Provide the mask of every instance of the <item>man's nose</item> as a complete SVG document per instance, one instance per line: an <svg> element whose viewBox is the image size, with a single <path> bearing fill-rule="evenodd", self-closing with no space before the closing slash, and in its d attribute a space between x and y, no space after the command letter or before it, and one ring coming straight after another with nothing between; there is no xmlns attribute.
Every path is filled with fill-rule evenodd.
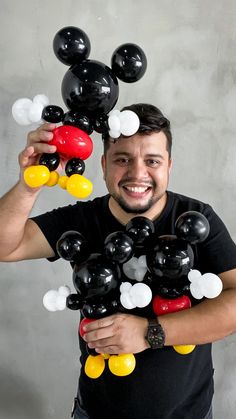
<svg viewBox="0 0 236 419"><path fill-rule="evenodd" d="M128 168L128 176L132 178L139 179L144 179L149 177L148 170L147 172L147 167L144 161L138 159L131 162Z"/></svg>

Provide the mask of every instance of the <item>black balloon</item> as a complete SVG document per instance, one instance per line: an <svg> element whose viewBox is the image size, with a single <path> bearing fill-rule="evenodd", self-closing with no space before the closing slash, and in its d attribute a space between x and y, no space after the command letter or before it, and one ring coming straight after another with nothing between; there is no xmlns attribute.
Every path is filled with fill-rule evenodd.
<svg viewBox="0 0 236 419"><path fill-rule="evenodd" d="M189 281L187 277L183 277L175 280L167 278L163 278L160 282L160 278L156 278L157 280L157 285L155 289L157 294L165 298L175 299L185 294L189 294Z"/></svg>
<svg viewBox="0 0 236 419"><path fill-rule="evenodd" d="M58 106L54 105L49 105L45 107L44 108L42 112L42 119L46 121L46 122L55 123L59 123L63 121L64 116L64 112L62 108Z"/></svg>
<svg viewBox="0 0 236 419"><path fill-rule="evenodd" d="M112 56L111 62L111 66L114 73L119 79L125 82L130 83L138 81L144 74L146 70L147 66L147 60L144 52L137 44L128 43L120 46L115 50Z"/></svg>
<svg viewBox="0 0 236 419"><path fill-rule="evenodd" d="M193 266L194 256L193 251L189 243L184 240L180 239L175 236L162 236L157 239L157 242L153 249L148 252L147 257L147 265L149 270L154 274L161 277L165 277L175 279L179 278L188 274L190 270Z"/></svg>
<svg viewBox="0 0 236 419"><path fill-rule="evenodd" d="M89 135L93 132L93 126L91 120L92 119L85 115L84 115L79 112L74 111L70 111L66 113L65 112L63 123L65 125L71 125L81 129Z"/></svg>
<svg viewBox="0 0 236 419"><path fill-rule="evenodd" d="M85 169L85 165L84 161L78 158L73 158L69 160L68 160L65 167L65 172L68 177L69 177L74 174L78 174L82 175L84 173Z"/></svg>
<svg viewBox="0 0 236 419"><path fill-rule="evenodd" d="M69 109L83 113L86 115L95 117L99 115L107 114L115 105L117 101L119 92L119 88L117 79L110 68L100 62L92 60L84 60L84 61L71 67L66 73L63 79L61 88L62 90L62 96L65 103Z"/></svg>
<svg viewBox="0 0 236 419"><path fill-rule="evenodd" d="M108 132L109 129L108 124L108 119L107 115L101 115L96 118L94 122L94 130L99 133L101 134L105 132Z"/></svg>
<svg viewBox="0 0 236 419"><path fill-rule="evenodd" d="M117 265L110 261L106 260L104 256L99 254L92 254L87 261L79 265L74 265L73 277L73 281L75 289L78 293L85 301L91 299L91 300L108 295L116 290L119 285L120 275L120 271Z"/></svg>
<svg viewBox="0 0 236 419"><path fill-rule="evenodd" d="M68 231L63 234L57 242L56 247L58 253L60 257L68 261L72 262L76 262L78 263L85 260L89 255L89 251L88 244L84 237L79 232L75 231Z"/></svg>
<svg viewBox="0 0 236 419"><path fill-rule="evenodd" d="M58 153L56 152L54 153L44 153L40 156L39 163L41 165L47 166L46 167L50 170L48 171L52 171L56 170L59 165L60 161L60 157Z"/></svg>
<svg viewBox="0 0 236 419"><path fill-rule="evenodd" d="M117 232L112 233L106 237L104 244L104 253L107 258L112 260L112 261L120 263L124 263L129 260L132 256L134 252L133 245L133 241L128 235L121 231L117 231Z"/></svg>
<svg viewBox="0 0 236 419"><path fill-rule="evenodd" d="M142 216L132 218L126 225L126 230L131 238L132 238L135 244L141 244L154 233L154 225L152 221L147 218Z"/></svg>
<svg viewBox="0 0 236 419"><path fill-rule="evenodd" d="M175 231L177 236L188 241L193 244L195 243L204 241L207 237L209 233L210 229L209 223L207 219L204 215L199 212L195 211L189 211L180 215L175 224Z"/></svg>
<svg viewBox="0 0 236 419"><path fill-rule="evenodd" d="M96 301L96 303L85 303L82 308L82 314L87 318L96 318L96 319L104 317L113 314L118 311L118 307L119 305L116 299L115 300L102 302L100 301Z"/></svg>
<svg viewBox="0 0 236 419"><path fill-rule="evenodd" d="M79 62L89 57L91 47L90 45L90 41L86 33L82 30L76 27L72 26L68 26L63 28L57 32L54 38L53 43L53 49L55 54L59 60L63 63L67 65L71 65Z"/></svg>
<svg viewBox="0 0 236 419"><path fill-rule="evenodd" d="M77 310L82 308L82 303L81 299L78 294L71 294L67 297L66 302L66 307L72 310Z"/></svg>

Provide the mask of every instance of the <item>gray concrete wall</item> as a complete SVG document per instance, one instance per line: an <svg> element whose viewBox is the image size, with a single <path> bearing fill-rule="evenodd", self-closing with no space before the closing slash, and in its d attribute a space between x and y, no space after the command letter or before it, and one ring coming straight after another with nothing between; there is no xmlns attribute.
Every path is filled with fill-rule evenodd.
<svg viewBox="0 0 236 419"><path fill-rule="evenodd" d="M0 127L0 194L4 193L16 180L18 175L17 156L25 143L27 128L18 126L11 117L11 106L16 99L25 96L31 98L38 93L48 94L51 103L63 105L60 93L61 80L67 68L54 57L51 40L60 28L69 25L75 25L85 30L89 36L92 44L91 57L109 64L112 53L116 47L124 42L133 42L142 46L148 57L148 70L142 80L133 84L120 83L120 95L117 107L139 101L150 102L160 107L171 119L174 137L174 166L170 188L174 190L209 202L224 220L235 240L236 236L236 178L235 174L236 148L236 71L236 4L234 0L193 0L149 0L145 2L138 0L53 0L49 1L41 0L1 0L0 27L1 64L0 79L1 122ZM42 297L47 290L65 284L72 285L70 267L63 260L52 264L42 260L1 265L0 332L0 419L57 419L68 418L79 371L79 351L77 345L78 314L70 312L50 313L42 307ZM236 416L236 388L235 384L236 366L235 335L214 345L216 389L214 403L215 419L229 419ZM93 181L95 192L93 196L103 194L105 190L100 171L101 142L99 136L94 136L95 152L86 165L86 175ZM42 193L33 212L38 213L75 200L57 187Z"/></svg>

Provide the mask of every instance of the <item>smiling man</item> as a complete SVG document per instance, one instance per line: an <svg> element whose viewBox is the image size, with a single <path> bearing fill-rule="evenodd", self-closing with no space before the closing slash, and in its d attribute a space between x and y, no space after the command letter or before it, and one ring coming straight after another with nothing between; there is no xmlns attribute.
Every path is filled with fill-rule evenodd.
<svg viewBox="0 0 236 419"><path fill-rule="evenodd" d="M102 166L108 194L90 201L64 207L30 219L29 215L40 190L27 187L22 176L16 185L0 200L0 260L10 262L24 259L49 258L52 262L58 258L56 243L63 233L69 230L79 230L87 239L92 253L102 253L105 238L110 233L124 229L129 220L140 214L153 220L157 236L175 233L175 222L179 215L188 210L200 211L208 220L210 225L210 233L205 241L194 246L194 267L203 273L210 272L220 275L224 288L220 296L212 300L205 300L197 304L193 301L192 309L166 314L157 319L151 311L142 316L135 311L114 314L86 325L84 339L80 338L81 360L82 365L74 414L75 419L212 419L211 407L213 394L213 370L211 352L211 343L236 331L236 247L222 221L208 204L167 190L172 161L171 156L172 137L169 122L157 107L146 104L137 104L124 108L136 112L140 121L139 131L130 137L110 138L108 133L104 135L104 154L102 158ZM86 344L98 353L120 354L125 353L136 353L137 365L133 373L125 377L117 377L106 370L96 381L86 376L83 368L87 355ZM29 134L26 147L19 157L21 172L27 167L37 162L40 154L56 152L55 147L47 144L52 138L55 125L45 124ZM194 351L186 356L182 356L173 350L172 345L197 345Z"/></svg>

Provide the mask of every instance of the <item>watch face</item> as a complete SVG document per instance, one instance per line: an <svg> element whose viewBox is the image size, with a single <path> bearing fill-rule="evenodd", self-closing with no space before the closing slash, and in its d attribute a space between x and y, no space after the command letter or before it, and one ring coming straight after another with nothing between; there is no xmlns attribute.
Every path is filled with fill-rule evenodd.
<svg viewBox="0 0 236 419"><path fill-rule="evenodd" d="M162 348L164 346L165 340L165 335L164 330L163 330L161 325L155 320L150 320L152 321L149 321L148 331L147 334L146 339L150 345L151 348L154 349Z"/></svg>

